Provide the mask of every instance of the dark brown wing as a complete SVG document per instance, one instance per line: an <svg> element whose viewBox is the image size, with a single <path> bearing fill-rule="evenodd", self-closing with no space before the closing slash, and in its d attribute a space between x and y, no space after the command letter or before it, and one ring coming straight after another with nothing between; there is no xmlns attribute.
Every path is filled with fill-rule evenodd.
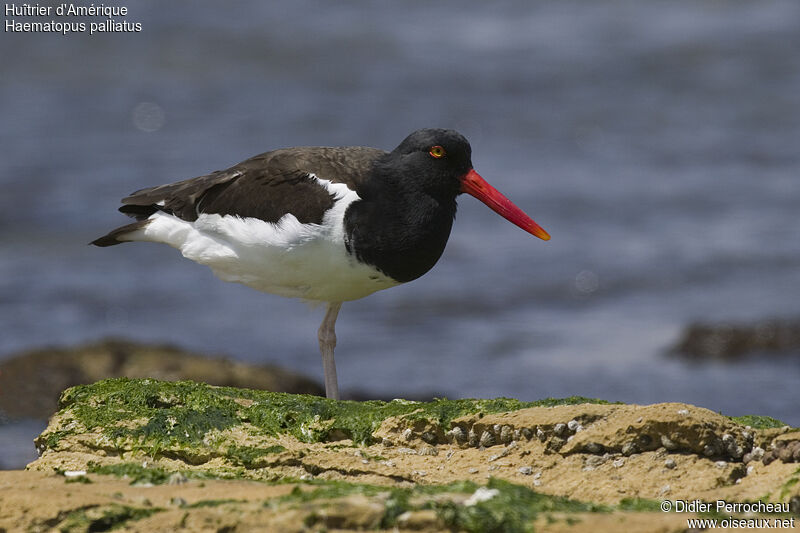
<svg viewBox="0 0 800 533"><path fill-rule="evenodd" d="M192 222L202 213L252 217L275 223L290 212L302 223L321 223L325 212L333 206L334 198L315 178L344 184L356 191L368 176L375 160L385 153L381 150L362 147L299 147L272 151L257 155L226 170L170 184L140 190L123 199L120 211L143 222L155 212L162 211ZM107 246L123 242L117 237L141 227L139 222L117 229L92 243L101 246Z"/></svg>

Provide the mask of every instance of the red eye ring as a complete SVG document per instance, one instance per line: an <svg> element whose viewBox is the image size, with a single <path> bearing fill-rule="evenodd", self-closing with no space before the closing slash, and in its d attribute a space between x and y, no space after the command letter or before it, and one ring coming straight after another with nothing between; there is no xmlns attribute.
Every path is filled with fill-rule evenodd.
<svg viewBox="0 0 800 533"><path fill-rule="evenodd" d="M434 145L436 146L431 147L429 151L429 155L437 159L444 157L446 155L446 151L443 147L439 145Z"/></svg>

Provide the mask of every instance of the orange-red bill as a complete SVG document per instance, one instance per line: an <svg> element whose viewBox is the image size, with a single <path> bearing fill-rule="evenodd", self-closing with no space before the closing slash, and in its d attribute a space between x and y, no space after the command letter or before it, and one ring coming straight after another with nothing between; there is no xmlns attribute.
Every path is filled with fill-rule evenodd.
<svg viewBox="0 0 800 533"><path fill-rule="evenodd" d="M478 199L504 218L526 231L539 238L546 241L550 239L550 235L518 207L481 177L474 169L470 169L462 178L461 191L471 195Z"/></svg>

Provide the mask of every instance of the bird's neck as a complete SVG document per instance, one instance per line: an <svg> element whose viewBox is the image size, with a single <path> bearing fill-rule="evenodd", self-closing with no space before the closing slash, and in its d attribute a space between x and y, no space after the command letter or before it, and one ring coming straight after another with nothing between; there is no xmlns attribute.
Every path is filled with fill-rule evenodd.
<svg viewBox="0 0 800 533"><path fill-rule="evenodd" d="M406 282L420 277L433 267L442 254L450 234L456 210L455 198L443 201L421 192L395 185L390 182L384 182L380 191L370 191L368 199L356 201L349 207L344 220L348 251L360 260L369 264L399 282Z"/></svg>

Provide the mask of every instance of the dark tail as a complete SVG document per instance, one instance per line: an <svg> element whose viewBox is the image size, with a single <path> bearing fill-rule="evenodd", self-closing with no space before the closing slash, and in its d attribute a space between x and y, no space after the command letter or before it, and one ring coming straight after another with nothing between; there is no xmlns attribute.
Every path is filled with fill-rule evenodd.
<svg viewBox="0 0 800 533"><path fill-rule="evenodd" d="M116 245L125 242L130 242L123 237L127 234L142 228L150 221L146 220L142 220L114 229L106 235L99 238L88 244L100 247L106 247Z"/></svg>

